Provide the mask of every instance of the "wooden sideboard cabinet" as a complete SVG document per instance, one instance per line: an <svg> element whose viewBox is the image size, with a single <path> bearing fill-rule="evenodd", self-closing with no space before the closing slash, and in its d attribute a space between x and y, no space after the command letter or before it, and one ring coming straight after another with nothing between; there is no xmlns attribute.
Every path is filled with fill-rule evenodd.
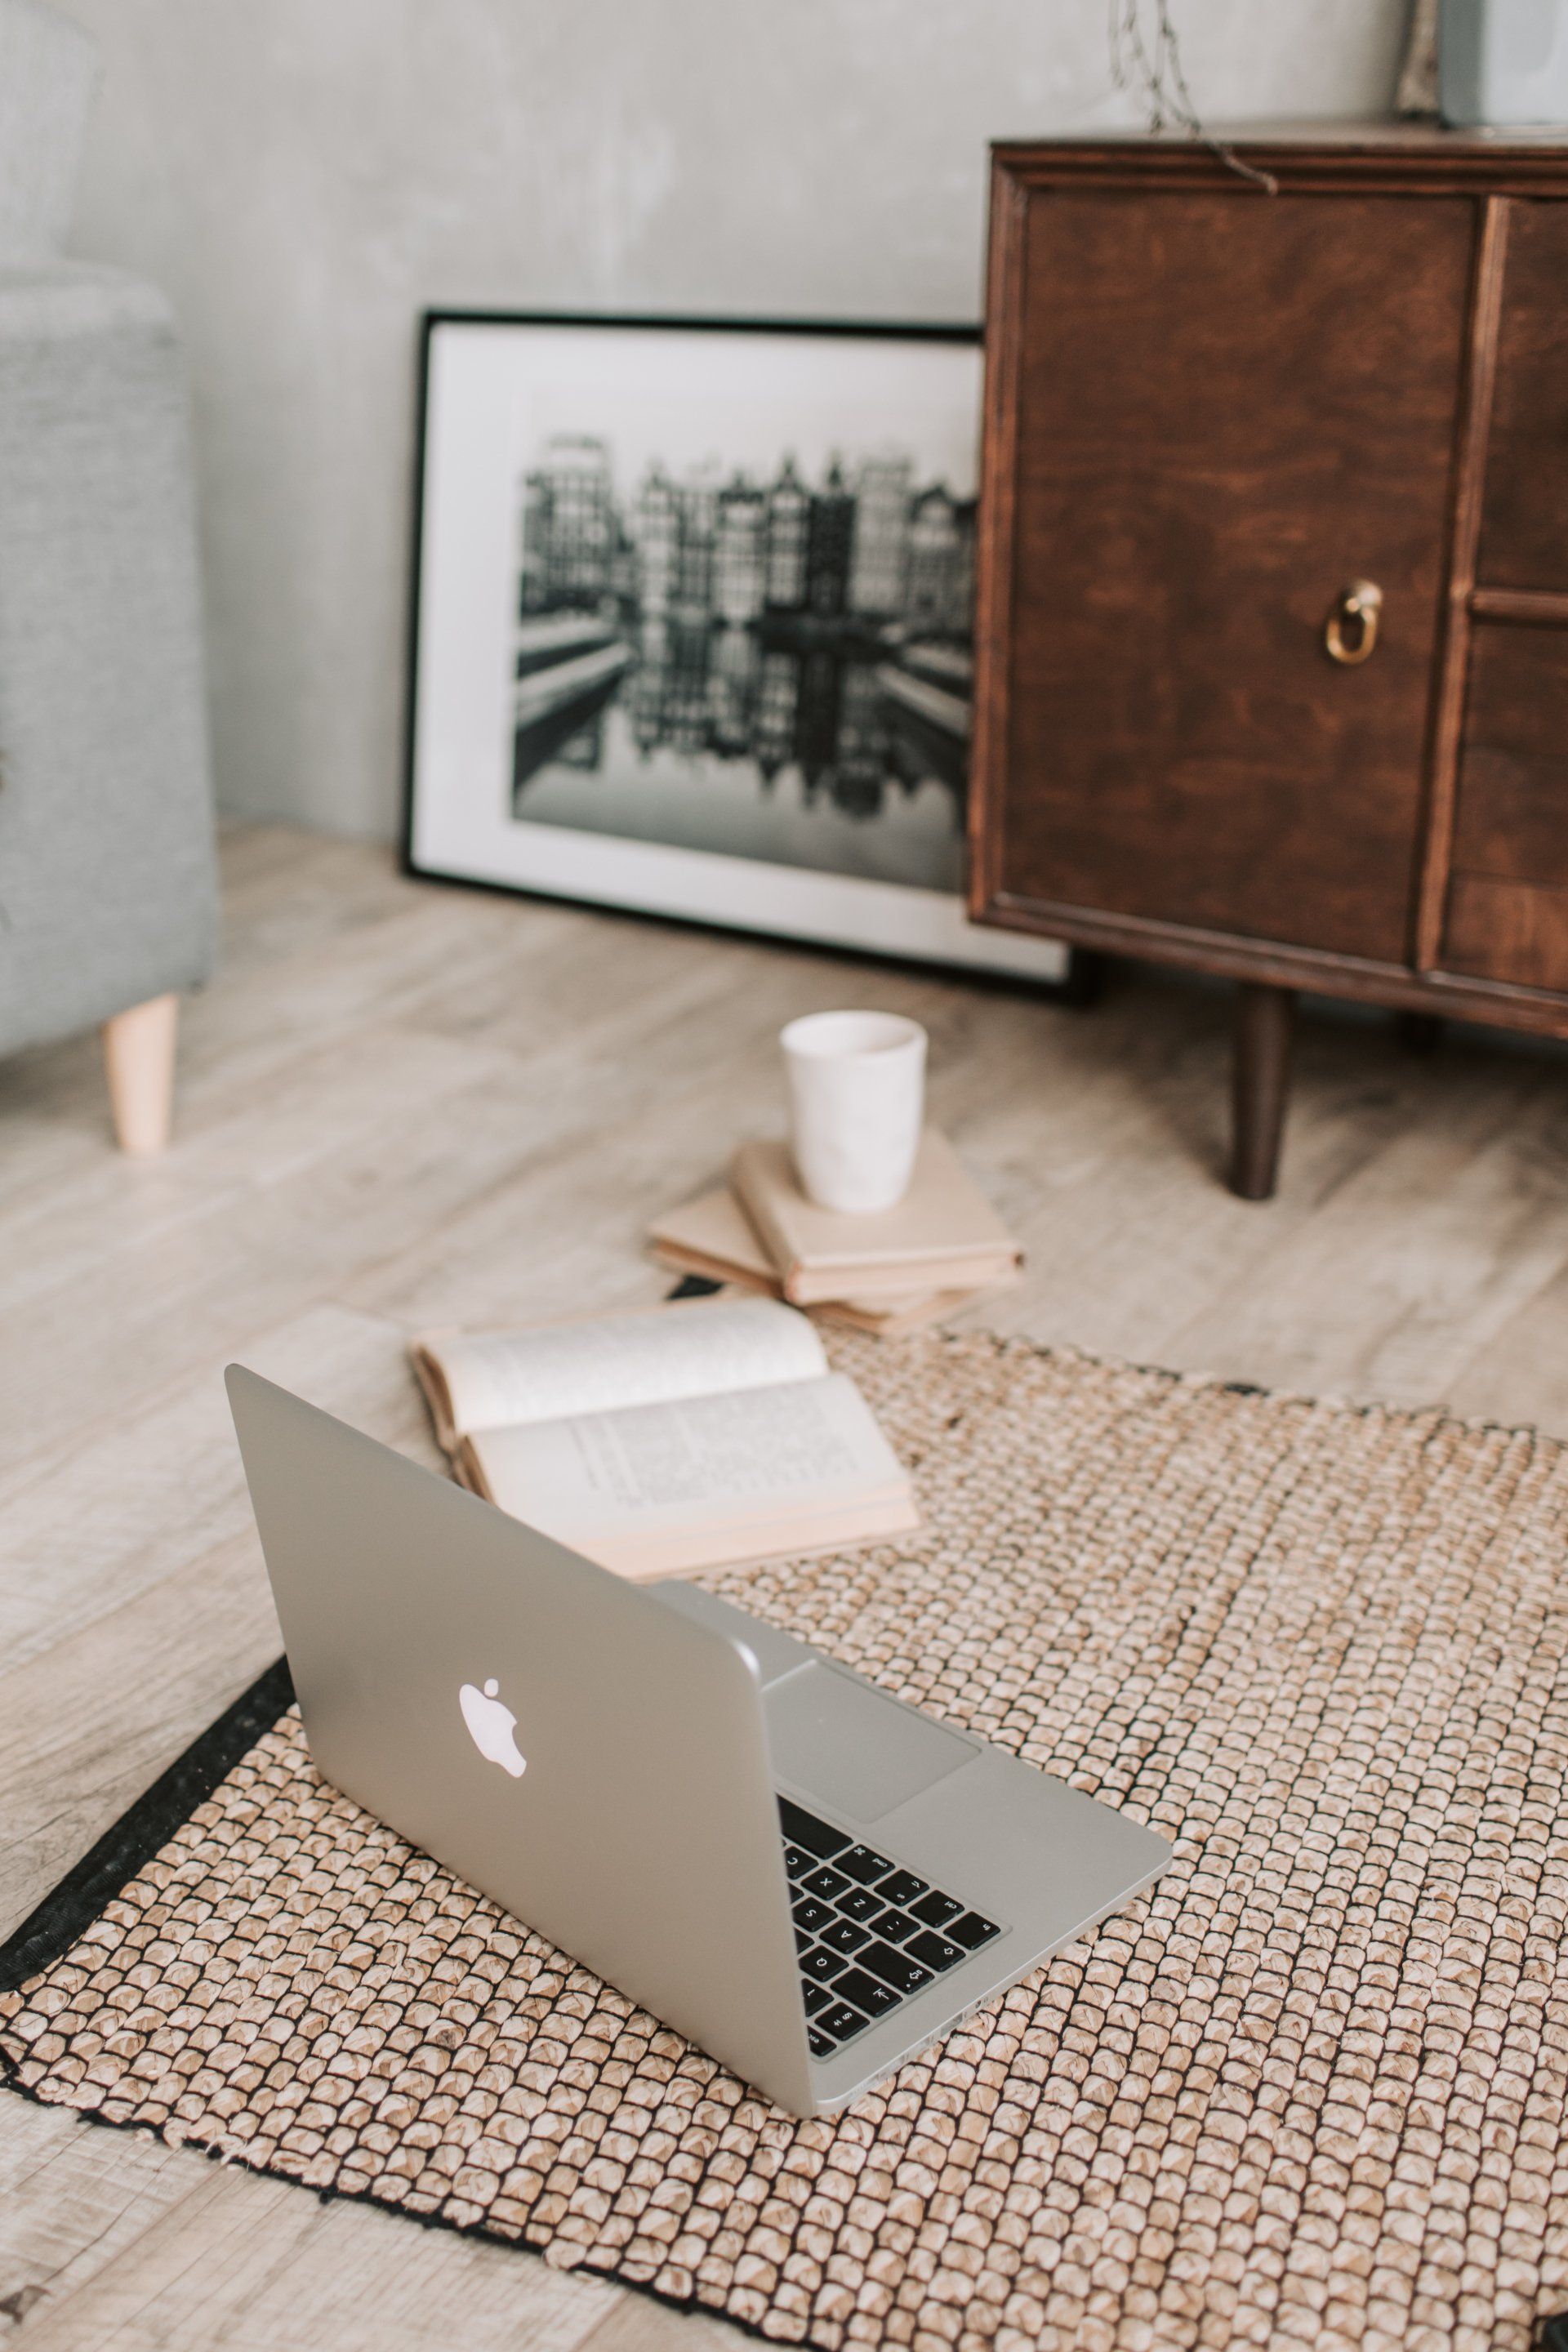
<svg viewBox="0 0 1568 2352"><path fill-rule="evenodd" d="M980 527L971 912L979 919L1232 977L1241 987L1232 1183L1249 1198L1273 1191L1297 990L1568 1036L1568 147L1400 129L1327 130L1238 137L1232 151L1254 178L1200 144L1171 142L1007 143L994 149L984 460Z"/></svg>

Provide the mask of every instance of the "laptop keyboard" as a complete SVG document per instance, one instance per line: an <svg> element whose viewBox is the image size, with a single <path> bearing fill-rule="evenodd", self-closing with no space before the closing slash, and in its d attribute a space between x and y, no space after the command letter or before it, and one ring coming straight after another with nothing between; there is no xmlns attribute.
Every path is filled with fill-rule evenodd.
<svg viewBox="0 0 1568 2352"><path fill-rule="evenodd" d="M810 2046L814 2057L825 2058L1001 1934L999 1926L891 1860L784 1799L778 1799Z"/></svg>

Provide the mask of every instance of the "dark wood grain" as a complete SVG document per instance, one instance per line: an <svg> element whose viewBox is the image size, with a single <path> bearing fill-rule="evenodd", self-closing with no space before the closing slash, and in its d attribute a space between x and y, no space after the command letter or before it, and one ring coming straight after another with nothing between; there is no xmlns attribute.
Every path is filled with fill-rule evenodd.
<svg viewBox="0 0 1568 2352"><path fill-rule="evenodd" d="M1385 121L1333 123L1321 121L1217 127L1215 139L1290 192L1329 194L1392 192L1447 195L1458 192L1552 199L1568 195L1568 143L1551 143L1531 134L1468 133ZM1025 187L1122 187L1141 192L1207 188L1268 201L1259 189L1240 181L1217 148L1174 131L1162 136L1091 134L1058 140L1003 140L992 144L994 163Z"/></svg>
<svg viewBox="0 0 1568 2352"><path fill-rule="evenodd" d="M1515 590L1479 584L1472 592L1469 602L1472 614L1478 617L1552 625L1568 624L1568 591L1533 590Z"/></svg>
<svg viewBox="0 0 1568 2352"><path fill-rule="evenodd" d="M1501 308L1497 388L1479 565L1479 580L1502 588L1568 591L1568 206L1534 203L1516 206Z"/></svg>
<svg viewBox="0 0 1568 2352"><path fill-rule="evenodd" d="M1238 992L1233 1053L1231 1189L1241 1198L1257 1202L1275 1195L1288 1095L1295 1005L1291 991L1245 982Z"/></svg>
<svg viewBox="0 0 1568 2352"><path fill-rule="evenodd" d="M1020 360L1023 279L1020 263L1027 196L1012 176L997 171L992 178L987 278L984 425L976 560L975 634L977 658L971 750L971 770L996 773L1005 767L1006 635L1010 615L1016 504L1016 383ZM969 896L972 911L988 904L998 886L1001 844L986 799L972 792L967 811Z"/></svg>
<svg viewBox="0 0 1568 2352"><path fill-rule="evenodd" d="M999 856L1011 892L1398 961L1407 955L1420 782L1439 610L1474 210L1468 202L1169 194L1152 203L1075 191L1036 195L1028 211L1017 400L1017 477ZM1386 598L1382 642L1363 667L1338 668L1324 654L1324 623L1338 593L1358 575L1377 581Z"/></svg>
<svg viewBox="0 0 1568 2352"><path fill-rule="evenodd" d="M1014 903L1004 891L994 898L985 919L1003 928L1068 940L1089 950L1238 980L1254 980L1374 1006L1425 1012L1555 1037L1568 1037L1568 998L1543 993L1536 988L1443 971L1417 971L1413 968L1238 938L1235 935L1034 901Z"/></svg>
<svg viewBox="0 0 1568 2352"><path fill-rule="evenodd" d="M1465 375L1458 419L1447 557L1447 593L1437 642L1431 746L1427 761L1414 959L1420 971L1438 964L1450 866L1462 722L1472 626L1472 600L1495 390L1500 316L1513 204L1494 195L1485 201L1476 254L1467 323Z"/></svg>
<svg viewBox="0 0 1568 2352"><path fill-rule="evenodd" d="M1451 887L1446 949L1452 968L1542 991L1568 992L1568 887L1456 872Z"/></svg>
<svg viewBox="0 0 1568 2352"><path fill-rule="evenodd" d="M1443 959L1448 970L1539 989L1568 990L1568 630L1485 622L1475 631Z"/></svg>

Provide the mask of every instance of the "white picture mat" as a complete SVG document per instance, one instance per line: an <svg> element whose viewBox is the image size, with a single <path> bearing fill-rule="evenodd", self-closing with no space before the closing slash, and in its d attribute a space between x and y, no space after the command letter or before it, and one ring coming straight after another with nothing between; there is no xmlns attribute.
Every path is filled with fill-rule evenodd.
<svg viewBox="0 0 1568 2352"><path fill-rule="evenodd" d="M605 431L627 475L656 454L679 464L703 457L703 409L723 417L720 452L728 462L764 462L789 446L809 474L851 435L864 446L915 434L922 460L963 495L973 489L981 359L977 343L892 337L440 320L433 323L428 344L409 855L416 870L858 949L1054 980L1065 975L1068 951L1058 944L969 925L957 894L520 821L510 814L513 635L518 555L516 486L543 438L555 430ZM694 346L700 357L700 397L694 402ZM684 420L687 446L671 443Z"/></svg>

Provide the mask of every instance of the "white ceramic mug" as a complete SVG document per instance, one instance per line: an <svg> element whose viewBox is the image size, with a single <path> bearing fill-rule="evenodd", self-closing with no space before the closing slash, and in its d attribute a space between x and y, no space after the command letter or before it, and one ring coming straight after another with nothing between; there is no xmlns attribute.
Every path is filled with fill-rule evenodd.
<svg viewBox="0 0 1568 2352"><path fill-rule="evenodd" d="M921 1132L927 1034L918 1023L896 1014L844 1010L805 1016L787 1024L781 1034L791 1093L793 1152L800 1181L809 1198L827 1210L870 1214L894 1207L909 1188Z"/></svg>

